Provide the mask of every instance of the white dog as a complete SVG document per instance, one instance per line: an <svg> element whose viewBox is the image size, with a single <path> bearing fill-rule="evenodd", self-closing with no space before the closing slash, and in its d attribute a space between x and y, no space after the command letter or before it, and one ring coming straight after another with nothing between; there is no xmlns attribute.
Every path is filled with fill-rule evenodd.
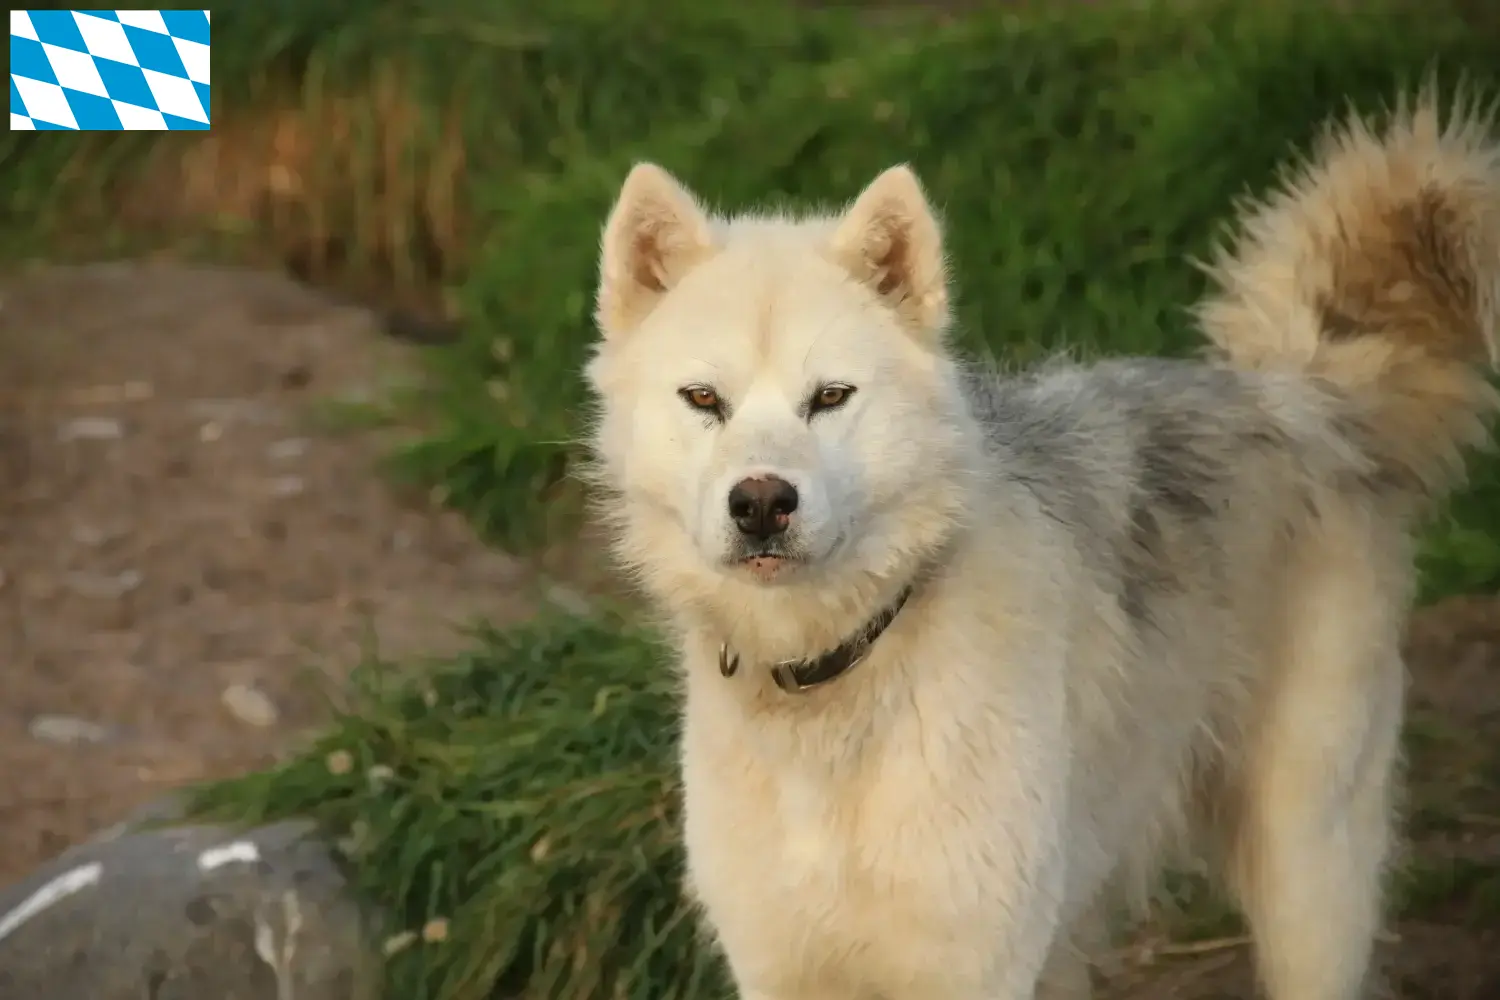
<svg viewBox="0 0 1500 1000"><path fill-rule="evenodd" d="M1375 131L1357 120L1332 133L1285 190L1252 207L1213 267L1218 289L1198 313L1215 353L1207 361L1117 360L1091 366L1055 364L1017 378L969 371L945 344L949 302L940 225L910 169L887 170L838 216L714 218L658 166L633 169L604 230L596 318L604 336L586 372L599 398L595 468L622 557L670 620L687 689L682 755L689 878L745 1000L1000 1000L1088 994L1087 945L1106 902L1154 874L1169 850L1187 848L1214 864L1253 928L1261 977L1273 1000L1349 1000L1362 992L1381 915L1405 679L1397 644L1410 599L1416 521L1463 477L1460 449L1482 443L1496 399L1482 368L1495 360L1500 268L1500 159L1482 124L1460 108L1446 125L1429 97Z"/></svg>

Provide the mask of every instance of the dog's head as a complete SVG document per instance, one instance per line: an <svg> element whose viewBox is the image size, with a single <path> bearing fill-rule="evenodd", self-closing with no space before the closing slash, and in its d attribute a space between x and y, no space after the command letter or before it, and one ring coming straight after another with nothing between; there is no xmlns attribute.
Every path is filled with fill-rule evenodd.
<svg viewBox="0 0 1500 1000"><path fill-rule="evenodd" d="M841 216L800 219L777 217L711 218L688 191L661 168L644 163L630 172L604 229L596 317L602 338L587 373L601 404L593 441L599 470L631 563L672 564L687 581L707 574L765 584L825 579L830 571L882 576L900 573L951 528L954 468L963 465L964 423L957 370L942 348L948 317L948 292L939 224L911 170L897 166L880 175Z"/></svg>

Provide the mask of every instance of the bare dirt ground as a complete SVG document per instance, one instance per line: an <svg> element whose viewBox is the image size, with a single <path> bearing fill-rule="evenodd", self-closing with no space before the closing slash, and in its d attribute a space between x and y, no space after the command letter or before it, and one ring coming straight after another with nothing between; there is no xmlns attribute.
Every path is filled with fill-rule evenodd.
<svg viewBox="0 0 1500 1000"><path fill-rule="evenodd" d="M5 881L186 781L236 773L268 763L325 716L316 681L342 677L372 631L385 654L430 653L462 641L452 627L478 615L503 624L527 613L525 565L481 546L459 520L392 489L373 467L386 442L373 430L333 429L326 418L328 400L380 393L384 378L411 368L404 349L377 336L372 318L272 276L161 263L41 271L0 280L0 738L0 881ZM1382 950L1394 996L1423 1000L1489 1000L1500 995L1500 599L1453 600L1418 614L1410 642L1416 708L1412 728L1411 859L1403 912ZM1108 995L1119 1000L1230 1000L1253 997L1247 950L1240 938L1199 915L1195 943L1132 948L1104 971Z"/></svg>
<svg viewBox="0 0 1500 1000"><path fill-rule="evenodd" d="M460 641L453 628L479 615L503 622L525 613L522 563L481 546L457 516L438 514L420 497L400 498L374 467L384 442L371 430L330 429L329 401L379 394L385 379L413 367L403 348L375 334L372 318L270 275L140 263L40 272L0 281L0 686L0 882L182 783L264 765L327 712L316 677L338 679L374 637L382 654L430 653Z"/></svg>

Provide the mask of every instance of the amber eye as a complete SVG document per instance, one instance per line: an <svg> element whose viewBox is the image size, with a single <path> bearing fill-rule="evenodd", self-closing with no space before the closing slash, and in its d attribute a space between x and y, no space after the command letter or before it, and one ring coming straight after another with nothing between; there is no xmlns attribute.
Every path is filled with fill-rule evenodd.
<svg viewBox="0 0 1500 1000"><path fill-rule="evenodd" d="M813 395L810 402L810 412L814 413L839 407L845 403L856 390L851 386L839 383L830 383L819 388Z"/></svg>
<svg viewBox="0 0 1500 1000"><path fill-rule="evenodd" d="M712 388L701 385L696 385L683 388L678 393L690 406L696 409L712 412L719 412L721 405L718 395Z"/></svg>

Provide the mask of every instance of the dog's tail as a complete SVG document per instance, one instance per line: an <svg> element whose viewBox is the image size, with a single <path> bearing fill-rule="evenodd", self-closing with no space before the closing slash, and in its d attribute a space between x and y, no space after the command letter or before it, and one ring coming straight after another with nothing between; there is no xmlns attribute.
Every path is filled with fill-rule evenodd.
<svg viewBox="0 0 1500 1000"><path fill-rule="evenodd" d="M1492 138L1490 113L1460 98L1445 119L1431 87L1413 102L1401 102L1380 129L1356 117L1328 130L1314 152L1269 197L1243 205L1230 238L1206 267L1217 287L1196 311L1206 335L1232 365L1265 370L1295 370L1329 383L1348 404L1347 428L1375 465L1375 481L1415 499L1439 498L1463 481L1464 449L1488 442L1488 421L1500 405L1486 372L1500 361L1500 148Z"/></svg>

